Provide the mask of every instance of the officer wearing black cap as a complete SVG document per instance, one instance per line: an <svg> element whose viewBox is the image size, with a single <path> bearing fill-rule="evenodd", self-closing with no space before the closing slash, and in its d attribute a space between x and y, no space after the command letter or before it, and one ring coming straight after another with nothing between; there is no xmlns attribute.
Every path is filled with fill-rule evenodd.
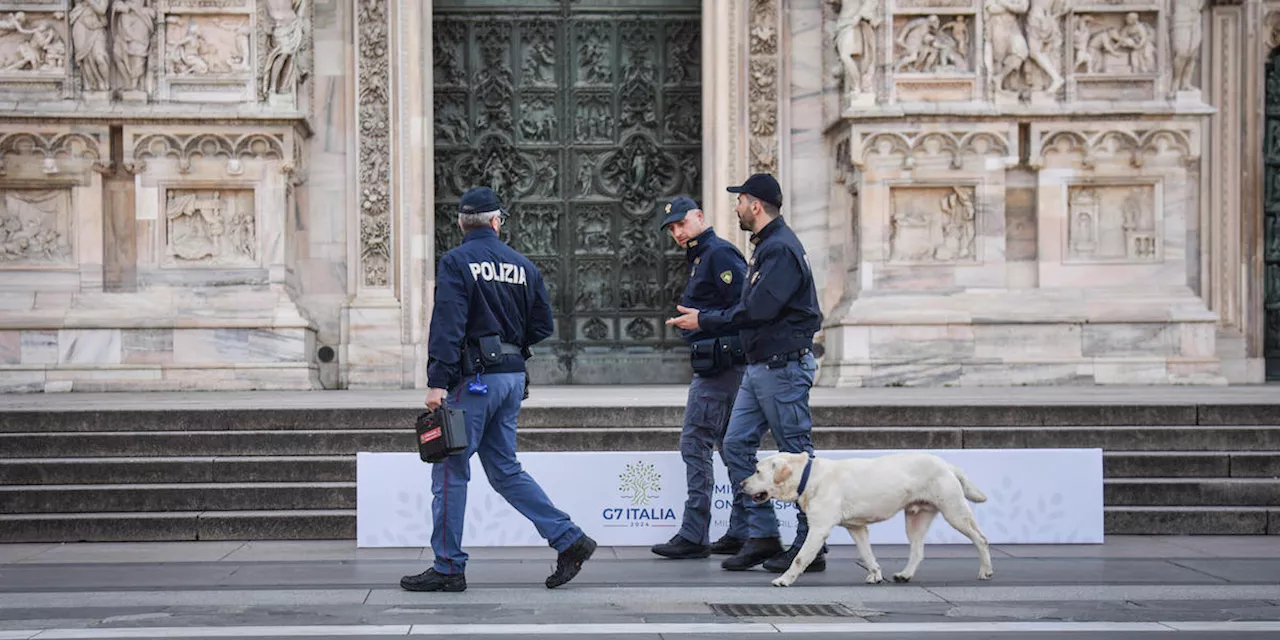
<svg viewBox="0 0 1280 640"><path fill-rule="evenodd" d="M714 553L732 555L739 551L747 538L745 505L741 496L735 494L728 530L718 541L709 544L714 476L711 453L719 447L722 457L725 431L745 366L741 343L735 330L713 332L694 329L680 331L689 344L694 375L690 385L679 447L686 467L687 493L681 529L669 541L651 547L653 554L676 559L704 558ZM741 298L746 269L745 259L736 247L718 236L705 220L704 213L692 198L679 197L665 205L662 226L686 252L690 274L681 301L682 305L703 309L728 309Z"/></svg>
<svg viewBox="0 0 1280 640"><path fill-rule="evenodd" d="M704 310L684 304L677 307L682 315L667 322L680 328L716 332L739 330L748 363L732 412L724 443L725 458L732 484L737 487L755 471L757 449L767 428L781 451L812 453L809 393L817 366L812 350L812 339L821 326L822 318L811 268L802 244L780 215L783 200L780 186L770 174L757 173L739 187L728 187L729 192L738 194L737 213L742 230L751 231L755 249L748 268L746 287L741 302L727 310ZM773 505L770 501L748 506L749 539L739 553L723 561L722 568L742 571L763 563L766 569L780 574L790 566L808 534L808 523L803 511L798 512L796 537L790 549L783 552ZM807 568L810 572L825 570L825 547Z"/></svg>
<svg viewBox="0 0 1280 640"><path fill-rule="evenodd" d="M464 411L469 445L465 455L454 455L432 466L433 518L431 545L435 558L433 566L421 574L401 578L401 587L413 591L464 591L467 555L461 548L471 455L477 452L492 488L533 523L539 534L558 552L557 567L544 583L551 589L573 579L598 546L563 512L556 508L538 484L524 471L516 456L517 420L525 383L525 357L528 347L545 339L553 333L553 316L545 284L534 263L499 240L498 232L505 217L500 201L489 187L468 189L460 201L458 223L465 235L461 245L445 253L439 262L428 346L428 408L434 410L446 401Z"/></svg>

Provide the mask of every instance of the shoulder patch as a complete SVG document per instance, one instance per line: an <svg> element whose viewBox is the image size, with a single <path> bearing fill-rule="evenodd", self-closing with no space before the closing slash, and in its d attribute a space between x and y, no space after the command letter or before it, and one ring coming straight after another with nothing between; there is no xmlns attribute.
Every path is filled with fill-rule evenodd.
<svg viewBox="0 0 1280 640"><path fill-rule="evenodd" d="M731 284L733 279L733 274L731 270L724 270L720 275L720 279L726 284Z"/></svg>

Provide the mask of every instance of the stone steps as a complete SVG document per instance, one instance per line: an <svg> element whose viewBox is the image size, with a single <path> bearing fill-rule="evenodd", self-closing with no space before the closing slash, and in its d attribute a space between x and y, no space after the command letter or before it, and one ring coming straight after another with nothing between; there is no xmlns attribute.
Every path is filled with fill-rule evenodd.
<svg viewBox="0 0 1280 640"><path fill-rule="evenodd" d="M0 541L291 539L354 538L356 451L416 451L411 425L418 409L176 409L93 411L0 411ZM1268 405L1109 406L1082 404L1049 406L857 406L815 407L815 445L827 449L913 449L1103 447L1107 532L1111 533L1280 533L1280 425L1280 407ZM521 451L672 451L677 449L682 407L533 407L522 412L519 440ZM767 435L762 449L775 446Z"/></svg>

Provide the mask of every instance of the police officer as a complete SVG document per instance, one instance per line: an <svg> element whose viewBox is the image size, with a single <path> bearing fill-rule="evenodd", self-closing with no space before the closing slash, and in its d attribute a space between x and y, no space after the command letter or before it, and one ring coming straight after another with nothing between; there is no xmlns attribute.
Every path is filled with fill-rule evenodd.
<svg viewBox="0 0 1280 640"><path fill-rule="evenodd" d="M598 545L555 506L535 481L524 471L516 456L517 419L524 390L526 348L553 334L553 316L543 278L532 262L500 240L497 232L506 216L495 193L487 186L467 190L460 202L459 224L465 235L461 245L444 254L439 264L428 348L428 408L434 410L447 401L464 411L469 442L466 454L451 456L432 467L433 519L431 546L435 555L434 565L421 574L401 578L401 588L412 591L464 591L467 554L461 548L471 454L478 453L489 483L503 498L533 523L537 531L558 553L556 571L545 580L546 587L555 588L573 579Z"/></svg>
<svg viewBox="0 0 1280 640"><path fill-rule="evenodd" d="M737 212L741 229L751 231L755 249L748 269L746 287L741 302L727 310L702 310L684 305L676 307L682 315L666 321L681 328L715 332L738 328L748 363L733 408L724 443L729 476L735 489L755 471L757 449L767 428L781 451L812 454L809 393L817 366L812 352L812 337L820 329L822 318L811 268L801 243L779 214L783 200L780 187L772 175L761 173L752 175L744 184L727 190L738 195ZM808 523L803 511L798 512L796 537L790 549L783 553L773 504L769 501L757 505L748 501L749 539L740 551L721 564L726 570L746 570L763 563L767 570L778 573L787 570L808 534ZM825 570L825 546L806 570Z"/></svg>
<svg viewBox="0 0 1280 640"><path fill-rule="evenodd" d="M682 527L670 541L653 546L650 550L657 555L676 559L705 558L713 553L733 555L739 551L747 538L745 504L736 491L728 529L719 540L708 546L714 478L711 453L718 447L724 459L723 441L729 417L745 367L745 359L737 331L708 332L696 330L682 330L683 338L689 343L694 376L690 385L679 448L686 466L688 496L684 508ZM705 220L704 213L690 197L678 197L666 205L662 226L678 245L685 247L690 273L681 301L682 305L703 309L728 309L740 300L746 269L745 259L736 247L718 236Z"/></svg>

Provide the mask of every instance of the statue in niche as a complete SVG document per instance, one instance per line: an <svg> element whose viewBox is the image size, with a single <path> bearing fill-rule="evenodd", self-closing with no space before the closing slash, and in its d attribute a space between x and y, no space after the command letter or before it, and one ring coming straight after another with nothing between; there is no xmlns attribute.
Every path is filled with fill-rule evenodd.
<svg viewBox="0 0 1280 640"><path fill-rule="evenodd" d="M1028 45L1027 56L1044 75L1048 76L1048 86L1036 87L1031 78L1023 78L1029 87L1050 93L1054 93L1064 84L1065 80L1059 70L1060 65L1059 52L1063 43L1061 20L1068 10L1067 4L1060 0L1031 0L1026 15L1026 38ZM1032 70L1026 69L1023 76Z"/></svg>
<svg viewBox="0 0 1280 640"><path fill-rule="evenodd" d="M996 91L1016 91L1017 87L1010 87L1008 83L1010 76L1021 71L1023 64L1029 56L1028 42L1020 23L1020 17L1028 11L1029 0L986 0L984 5L989 35L987 46L987 64L990 87Z"/></svg>
<svg viewBox="0 0 1280 640"><path fill-rule="evenodd" d="M305 0L267 0L268 14L272 22L271 39L272 47L266 58L263 81L263 91L268 95L276 94L293 95L300 78L297 66L298 58L304 39L304 22L301 17L305 12Z"/></svg>
<svg viewBox="0 0 1280 640"><path fill-rule="evenodd" d="M183 75L204 75L210 73L210 65L203 55L211 53L211 49L200 30L199 25L192 20L188 18L186 35L169 44L169 60L172 73Z"/></svg>
<svg viewBox="0 0 1280 640"><path fill-rule="evenodd" d="M1072 255L1081 256L1091 256L1094 252L1097 240L1095 230L1096 221L1099 211L1099 203L1096 192L1088 187L1072 190L1069 206L1069 215L1075 221L1069 237L1069 243Z"/></svg>
<svg viewBox="0 0 1280 640"><path fill-rule="evenodd" d="M75 62L80 69L85 91L104 92L109 90L110 60L107 47L107 14L110 0L80 0L69 14Z"/></svg>
<svg viewBox="0 0 1280 640"><path fill-rule="evenodd" d="M1189 91L1197 89L1193 83L1193 78L1199 58L1202 34L1201 15L1204 8L1205 0L1174 0L1172 10L1172 28L1171 47L1173 60L1172 71L1172 87L1178 91Z"/></svg>
<svg viewBox="0 0 1280 640"><path fill-rule="evenodd" d="M841 4L836 24L835 45L841 63L844 69L844 90L850 100L854 100L864 93L871 93L876 55L875 31L880 25L876 0L840 0Z"/></svg>
<svg viewBox="0 0 1280 640"><path fill-rule="evenodd" d="M120 82L120 89L124 91L141 91L153 33L155 29L158 11L150 6L149 0L116 0L111 7L114 47L114 63Z"/></svg>

